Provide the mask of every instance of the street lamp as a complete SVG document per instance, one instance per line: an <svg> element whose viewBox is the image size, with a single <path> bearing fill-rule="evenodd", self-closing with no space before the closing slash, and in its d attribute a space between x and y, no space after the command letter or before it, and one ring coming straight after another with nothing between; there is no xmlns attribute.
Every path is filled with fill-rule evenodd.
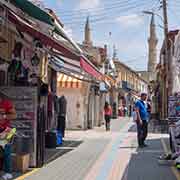
<svg viewBox="0 0 180 180"><path fill-rule="evenodd" d="M155 15L159 17L164 24L164 20L163 17L156 13L151 11L142 11L142 13L151 15Z"/></svg>

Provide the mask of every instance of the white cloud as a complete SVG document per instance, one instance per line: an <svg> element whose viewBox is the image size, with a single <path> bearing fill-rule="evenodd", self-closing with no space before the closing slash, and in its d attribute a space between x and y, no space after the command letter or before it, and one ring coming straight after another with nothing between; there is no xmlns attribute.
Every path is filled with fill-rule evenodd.
<svg viewBox="0 0 180 180"><path fill-rule="evenodd" d="M143 17L136 14L133 14L125 16L121 16L117 18L116 17L116 21L120 23L121 25L125 27L136 26L143 24L144 20Z"/></svg>
<svg viewBox="0 0 180 180"><path fill-rule="evenodd" d="M87 9L88 10L90 8L95 8L99 6L100 2L100 0L80 0L79 5L79 7L77 8L82 9Z"/></svg>
<svg viewBox="0 0 180 180"><path fill-rule="evenodd" d="M69 37L73 38L73 30L70 28L66 26L65 27L64 29L69 36Z"/></svg>

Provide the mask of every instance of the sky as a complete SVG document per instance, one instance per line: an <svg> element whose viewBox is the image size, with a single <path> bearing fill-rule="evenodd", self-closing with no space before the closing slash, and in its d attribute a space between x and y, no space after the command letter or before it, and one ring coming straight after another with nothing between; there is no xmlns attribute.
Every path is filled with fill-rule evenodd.
<svg viewBox="0 0 180 180"><path fill-rule="evenodd" d="M91 0L42 0L45 6L50 8L54 10L64 25L66 30L71 37L76 41L81 43L84 38L84 28L87 16L89 16L90 20L90 25L92 33L92 37L93 45L98 46L104 46L104 44L108 44L108 53L111 58L114 45L116 47L117 57L123 62L135 70L147 70L148 52L148 41L149 33L150 15L144 14L141 12L145 10L152 11L162 16L162 10L160 7L160 0ZM169 29L172 30L180 28L180 1L176 0L168 0L168 13ZM159 40L157 49L159 58L159 52L162 44L163 36L163 29L159 26L163 26L162 19L158 16L155 17L156 24L157 36Z"/></svg>

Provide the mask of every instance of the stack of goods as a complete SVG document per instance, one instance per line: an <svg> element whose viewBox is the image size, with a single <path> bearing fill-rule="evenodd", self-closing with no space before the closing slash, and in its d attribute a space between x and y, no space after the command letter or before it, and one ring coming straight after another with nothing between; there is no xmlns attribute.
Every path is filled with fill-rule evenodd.
<svg viewBox="0 0 180 180"><path fill-rule="evenodd" d="M172 164L176 166L177 169L180 169L180 120L175 118L174 119L170 119L169 124L170 143L171 153L161 155L159 158L159 163L162 164L168 164L172 165Z"/></svg>

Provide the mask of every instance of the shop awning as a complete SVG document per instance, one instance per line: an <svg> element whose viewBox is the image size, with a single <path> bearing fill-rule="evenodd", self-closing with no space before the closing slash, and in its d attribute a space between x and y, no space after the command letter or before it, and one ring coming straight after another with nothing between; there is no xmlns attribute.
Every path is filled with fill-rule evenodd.
<svg viewBox="0 0 180 180"><path fill-rule="evenodd" d="M11 13L10 11L9 16L10 21L16 25L16 28L22 32L25 32L31 36L40 40L44 45L49 46L59 51L64 56L73 59L79 59L79 56L75 53L74 53L70 50L64 46L59 42L55 39L53 38L49 35L39 31L22 19L19 16L15 15L12 11Z"/></svg>
<svg viewBox="0 0 180 180"><path fill-rule="evenodd" d="M59 73L58 76L58 87L65 88L81 88L82 86L82 81L78 80L80 79L74 78L72 77L62 73Z"/></svg>
<svg viewBox="0 0 180 180"><path fill-rule="evenodd" d="M47 13L43 10L37 6L35 5L31 2L27 0L10 0L11 3L15 5L15 6L19 8L24 12L28 14L30 16L41 21L50 25L54 25L54 21L52 17Z"/></svg>
<svg viewBox="0 0 180 180"><path fill-rule="evenodd" d="M84 82L92 83L96 81L92 81L91 77L88 76L90 75L82 73L81 71L72 69L66 66L66 63L65 63L59 59L51 59L49 63L49 66L55 70L56 71L60 73L62 73L68 76L72 76L70 77L77 79L81 81L86 81Z"/></svg>
<svg viewBox="0 0 180 180"><path fill-rule="evenodd" d="M88 73L99 80L102 80L102 76L103 77L101 73L99 72L93 67L83 58L81 56L80 60L80 64L84 71Z"/></svg>
<svg viewBox="0 0 180 180"><path fill-rule="evenodd" d="M57 25L56 26L55 20L51 15L42 9L35 5L31 2L27 0L10 0L10 2L27 14L32 17L36 19L53 27L54 28L54 32L66 39L67 39L67 38L62 32Z"/></svg>
<svg viewBox="0 0 180 180"><path fill-rule="evenodd" d="M24 32L35 38L39 39L43 44L43 45L51 47L53 49L57 50L61 55L61 56L66 58L69 59L78 61L80 63L80 67L86 72L98 80L102 80L103 76L99 71L87 58L80 54L78 54L72 50L65 46L59 41L55 39L49 35L44 33L39 30L34 28L33 26L29 24L24 20L11 11L10 10L8 14L9 16L9 20L16 25L16 28L22 32Z"/></svg>
<svg viewBox="0 0 180 180"><path fill-rule="evenodd" d="M64 57L60 54L57 52L53 52L55 51L51 52L50 52L52 60L61 60L59 61L63 62L64 66L62 67L69 69L73 69L71 70L76 71L80 73L82 72L82 69L80 65L80 61L77 59L78 60L72 59L70 59L66 57Z"/></svg>

